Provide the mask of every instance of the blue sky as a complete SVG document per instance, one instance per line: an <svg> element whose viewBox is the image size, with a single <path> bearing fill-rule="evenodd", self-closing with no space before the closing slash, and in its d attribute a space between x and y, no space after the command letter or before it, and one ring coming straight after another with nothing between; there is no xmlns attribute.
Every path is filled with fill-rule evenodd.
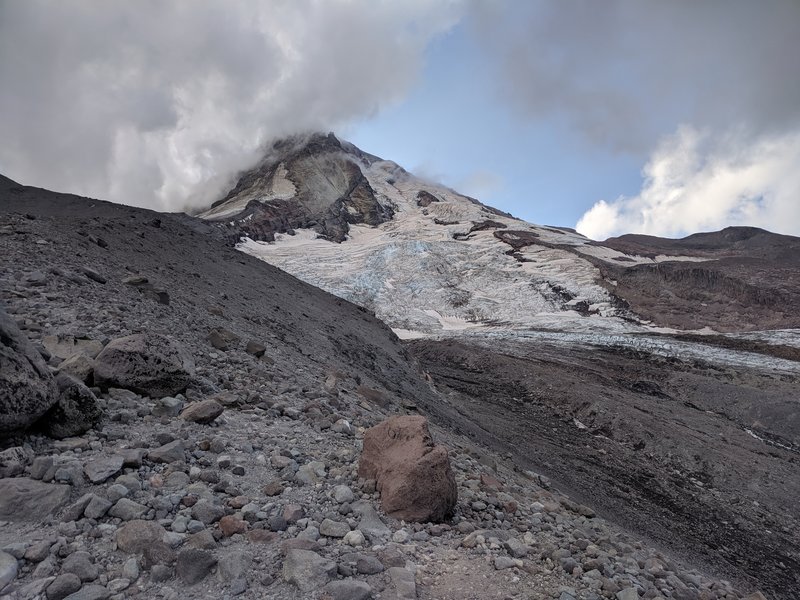
<svg viewBox="0 0 800 600"><path fill-rule="evenodd" d="M406 99L384 110L378 115L345 129L342 135L364 150L396 162L416 174L434 179L493 206L532 222L573 227L581 216L598 200L613 200L622 195L633 195L641 186L641 157L590 144L561 118L524 119L514 113L510 104L502 101L491 63L465 22L432 41L425 54L423 70L418 83Z"/></svg>

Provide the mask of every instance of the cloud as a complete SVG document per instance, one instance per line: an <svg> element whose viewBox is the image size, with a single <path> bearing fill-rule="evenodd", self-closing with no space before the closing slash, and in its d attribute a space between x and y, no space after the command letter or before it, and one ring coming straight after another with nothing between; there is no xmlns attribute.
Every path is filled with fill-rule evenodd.
<svg viewBox="0 0 800 600"><path fill-rule="evenodd" d="M179 210L206 205L230 182L235 172L255 162L263 145L275 137L297 132L333 128L357 118L368 116L401 99L415 80L427 42L456 24L461 11L461 2L366 0L245 0L141 1L133 3L80 1L0 1L0 129L4 134L0 153L0 172L24 183L164 210Z"/></svg>
<svg viewBox="0 0 800 600"><path fill-rule="evenodd" d="M487 199L502 189L504 184L503 178L499 175L493 172L482 169L478 169L457 182L453 187L457 190L472 197Z"/></svg>
<svg viewBox="0 0 800 600"><path fill-rule="evenodd" d="M756 226L783 233L800 235L800 203L797 196L800 191L800 132L764 137L754 142L749 136L741 134L714 136L686 126L663 140L643 169L643 187L636 197L622 197L610 202L599 201L581 218L576 227L579 232L593 239L602 239L624 233L640 233L670 237L677 237L699 231L717 230L730 225Z"/></svg>
<svg viewBox="0 0 800 600"><path fill-rule="evenodd" d="M660 0L571 0L567 1L531 0L511 11L506 3L474 3L475 17L469 21L499 66L499 95L524 119L562 119L592 143L637 155L646 155L661 137L683 123L719 131L735 126L753 135L773 134L800 127L800 79L797 75L796 57L800 55L800 4L795 0L772 0L766 4L744 0L705 0L701 2L664 2Z"/></svg>

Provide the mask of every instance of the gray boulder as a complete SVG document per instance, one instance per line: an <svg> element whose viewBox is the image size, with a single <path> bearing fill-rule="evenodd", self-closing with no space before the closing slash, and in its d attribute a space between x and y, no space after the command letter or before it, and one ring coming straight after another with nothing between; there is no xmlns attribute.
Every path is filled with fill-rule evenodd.
<svg viewBox="0 0 800 600"><path fill-rule="evenodd" d="M147 333L132 335L112 340L96 358L94 376L95 384L103 388L118 387L156 398L173 395L185 389L194 373L194 361L180 344L161 334Z"/></svg>
<svg viewBox="0 0 800 600"><path fill-rule="evenodd" d="M0 480L0 520L11 521L39 521L64 506L69 500L71 488L67 485L50 484L26 478L8 478Z"/></svg>
<svg viewBox="0 0 800 600"><path fill-rule="evenodd" d="M56 378L56 383L59 391L58 400L42 418L40 424L45 432L50 436L59 439L81 435L87 431L100 421L103 413L94 394L82 382L62 372Z"/></svg>
<svg viewBox="0 0 800 600"><path fill-rule="evenodd" d="M325 558L314 552L306 550L293 549L288 551L283 566L283 576L284 580L297 586L302 592L306 593L319 588L328 583L337 574L337 566L335 562Z"/></svg>
<svg viewBox="0 0 800 600"><path fill-rule="evenodd" d="M43 359L33 345L19 329L14 321L0 307L0 435L29 427L50 409L59 399L56 384Z"/></svg>

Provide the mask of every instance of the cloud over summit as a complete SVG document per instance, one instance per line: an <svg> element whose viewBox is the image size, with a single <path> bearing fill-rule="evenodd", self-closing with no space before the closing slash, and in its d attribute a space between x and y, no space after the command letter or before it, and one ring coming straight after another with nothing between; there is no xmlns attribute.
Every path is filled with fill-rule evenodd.
<svg viewBox="0 0 800 600"><path fill-rule="evenodd" d="M5 140L0 149L0 171L21 182L164 210L179 210L209 202L229 181L235 171L255 161L263 144L274 137L302 131L335 127L355 118L367 116L402 97L415 80L425 46L432 37L454 25L460 3L419 0L401 3L365 0L279 0L267 3L254 0L173 2L147 1L131 3L77 1L66 3L29 0L0 2L0 125Z"/></svg>

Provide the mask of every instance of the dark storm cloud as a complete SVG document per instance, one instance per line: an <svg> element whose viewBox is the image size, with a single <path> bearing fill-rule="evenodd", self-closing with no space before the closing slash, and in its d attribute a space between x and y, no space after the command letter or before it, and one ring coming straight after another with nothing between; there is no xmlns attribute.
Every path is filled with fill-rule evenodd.
<svg viewBox="0 0 800 600"><path fill-rule="evenodd" d="M800 3L795 0L709 0L664 2L659 0L567 0L518 2L513 12L506 3L475 2L475 28L497 59L501 93L522 114L532 118L560 116L584 133L592 141L625 151L640 152L651 149L660 136L682 124L711 129L744 128L754 135L783 132L800 124L800 79L797 75L797 58L800 54Z"/></svg>
<svg viewBox="0 0 800 600"><path fill-rule="evenodd" d="M25 183L97 196L128 203L170 210L202 205L215 196L237 170L254 161L264 143L274 137L300 131L328 128L371 113L402 96L414 81L427 40L454 24L458 4L419 0L411 2L276 0L272 2L191 0L121 2L0 0L0 128L4 137L0 150L0 172Z"/></svg>

